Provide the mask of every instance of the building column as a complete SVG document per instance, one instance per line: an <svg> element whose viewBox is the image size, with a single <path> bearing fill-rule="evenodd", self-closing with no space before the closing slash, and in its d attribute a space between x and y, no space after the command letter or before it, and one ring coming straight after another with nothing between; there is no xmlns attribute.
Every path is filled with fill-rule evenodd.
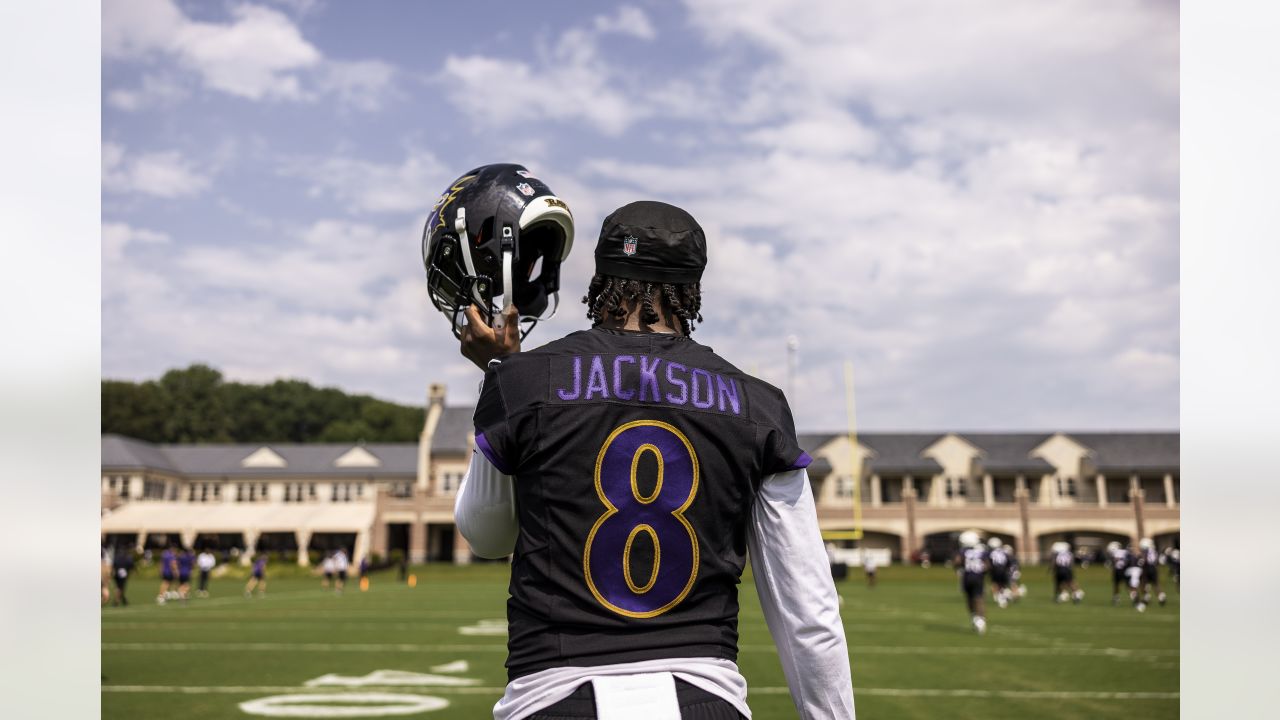
<svg viewBox="0 0 1280 720"><path fill-rule="evenodd" d="M353 566L358 568L361 562L370 552L370 538L371 534L368 528L364 528L357 532L351 559Z"/></svg>
<svg viewBox="0 0 1280 720"><path fill-rule="evenodd" d="M251 565L253 557L256 551L256 547L260 534L259 530L253 529L246 529L241 532L245 543L245 549L241 556L240 561L242 565L247 566Z"/></svg>
<svg viewBox="0 0 1280 720"><path fill-rule="evenodd" d="M1047 506L1056 505L1055 500L1057 496L1057 489L1054 483L1054 477L1051 475L1042 475L1040 483L1039 504Z"/></svg>
<svg viewBox="0 0 1280 720"><path fill-rule="evenodd" d="M140 476L128 476L124 486L124 494L126 499L139 499L143 497L143 478Z"/></svg>
<svg viewBox="0 0 1280 720"><path fill-rule="evenodd" d="M193 548L198 533L195 528L189 527L182 529L179 533L179 537L183 548Z"/></svg>
<svg viewBox="0 0 1280 720"><path fill-rule="evenodd" d="M470 565L472 557L471 547L455 524L454 529L454 556L453 560L455 565Z"/></svg>
<svg viewBox="0 0 1280 720"><path fill-rule="evenodd" d="M1135 521L1136 535L1134 545L1139 540L1145 536L1143 509L1144 492L1141 487L1140 478L1136 473L1130 476L1130 495Z"/></svg>
<svg viewBox="0 0 1280 720"><path fill-rule="evenodd" d="M148 535L148 531L144 529L138 531L136 542L136 552L141 553L144 551L146 542Z"/></svg>
<svg viewBox="0 0 1280 720"><path fill-rule="evenodd" d="M983 485L984 505L989 508L995 506L993 478L990 474L984 474L982 480Z"/></svg>
<svg viewBox="0 0 1280 720"><path fill-rule="evenodd" d="M1174 495L1174 491L1173 478L1171 474L1166 474L1164 477L1164 489L1166 502L1166 506L1171 509L1178 507Z"/></svg>
<svg viewBox="0 0 1280 720"><path fill-rule="evenodd" d="M427 527L419 515L409 526L409 552L408 563L413 564L420 564L427 561Z"/></svg>
<svg viewBox="0 0 1280 720"><path fill-rule="evenodd" d="M308 549L310 540L312 536L312 530L309 528L295 530L295 538L298 549L298 554L297 565L304 567L309 566L309 556Z"/></svg>
<svg viewBox="0 0 1280 720"><path fill-rule="evenodd" d="M903 478L902 494L907 524L907 531L903 541L906 549L903 561L909 563L911 557L918 548L916 532L915 512L916 508L917 494L912 477L908 475Z"/></svg>
<svg viewBox="0 0 1280 720"><path fill-rule="evenodd" d="M881 478L878 474L871 474L870 481L871 507L881 507L882 503Z"/></svg>
<svg viewBox="0 0 1280 720"><path fill-rule="evenodd" d="M1107 485L1105 475L1101 474L1098 474L1095 479L1097 495L1098 495L1098 506L1101 508L1108 508Z"/></svg>
<svg viewBox="0 0 1280 720"><path fill-rule="evenodd" d="M1030 492L1026 486L1024 476L1018 475L1015 491L1015 497L1019 508L1020 526L1020 532L1019 546L1017 550L1018 555L1031 564L1038 564L1040 559L1038 549L1033 546L1030 528Z"/></svg>

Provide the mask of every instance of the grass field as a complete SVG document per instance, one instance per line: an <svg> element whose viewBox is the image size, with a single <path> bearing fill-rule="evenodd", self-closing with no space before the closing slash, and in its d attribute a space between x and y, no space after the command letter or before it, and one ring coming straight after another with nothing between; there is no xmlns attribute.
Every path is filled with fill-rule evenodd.
<svg viewBox="0 0 1280 720"><path fill-rule="evenodd" d="M305 694L343 697L304 717L336 716L336 708L374 709L357 695L375 693L436 697L449 705L418 717L487 718L505 683L505 635L486 622L504 618L507 566L431 566L413 568L418 581L415 589L396 583L394 573L373 574L369 593L350 588L342 597L320 590L318 581L301 577L273 577L265 598L244 599L242 579L215 580L212 598L156 606L154 580L147 573L130 581L133 606L102 610L103 717L111 718L249 718L239 704L271 696ZM970 631L957 580L947 568L882 568L879 587L867 590L859 573L839 584L852 664L858 718L1124 718L1174 718L1178 716L1179 640L1178 595L1171 588L1169 605L1138 614L1127 606L1111 607L1108 571L1095 567L1078 572L1087 595L1080 606L1051 602L1047 569L1026 568L1029 597L1006 610L989 607L990 632L981 638ZM796 717L751 581L743 578L739 664L750 685L749 701L756 718ZM435 674L447 686L393 685L395 678L374 678L372 684L348 688L332 677L317 687L305 684L327 675L357 678L382 670ZM462 659L469 667L463 672L456 666L431 670Z"/></svg>

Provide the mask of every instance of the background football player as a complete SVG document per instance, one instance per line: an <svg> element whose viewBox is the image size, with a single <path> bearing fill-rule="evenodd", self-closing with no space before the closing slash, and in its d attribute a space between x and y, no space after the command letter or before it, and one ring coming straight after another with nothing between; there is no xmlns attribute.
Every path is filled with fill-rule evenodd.
<svg viewBox="0 0 1280 720"><path fill-rule="evenodd" d="M1148 604L1151 602L1152 588L1154 587L1157 600L1161 606L1165 605L1167 597L1160 585L1159 576L1159 566L1160 556L1151 538L1143 538L1139 541L1138 564L1142 569L1142 588L1143 602Z"/></svg>
<svg viewBox="0 0 1280 720"><path fill-rule="evenodd" d="M853 718L854 711L846 641L805 468L811 460L798 445L787 401L780 391L740 371L689 337L701 317L700 279L707 260L705 234L688 212L662 202L637 202L620 208L605 220L596 250L596 271L584 301L593 327L519 354L520 320L536 313L520 301L546 291L502 283L515 299L499 313L468 305L461 334L463 354L487 370L475 416L477 450L457 498L455 514L460 530L481 557L501 557L513 552L506 693L493 709L495 718L592 718L625 708L632 717L736 718L748 714L746 682L737 668L737 588L749 546L757 590L800 716L808 718ZM475 197L511 197L515 209L492 216L492 231L523 225L520 197L504 191L517 177L479 171L492 186L475 188ZM428 252L459 224L455 213L490 213L468 199L473 180L442 208ZM566 256L567 249L544 237L544 260ZM462 288L493 287L493 277L460 280ZM546 188L525 175L534 203ZM525 248L510 248L512 264L523 263Z"/></svg>
<svg viewBox="0 0 1280 720"><path fill-rule="evenodd" d="M961 589L965 596L973 627L978 634L985 634L986 628L984 593L984 579L988 569L987 553L977 532L969 530L961 533L959 538L960 549L955 559L956 569L961 581Z"/></svg>
<svg viewBox="0 0 1280 720"><path fill-rule="evenodd" d="M1069 543L1060 541L1052 544L1053 555L1052 559L1055 587L1055 602L1066 602L1069 597L1072 602L1077 604L1083 599L1084 593L1078 586L1074 577L1074 570L1075 556Z"/></svg>
<svg viewBox="0 0 1280 720"><path fill-rule="evenodd" d="M1117 541L1112 541L1106 547L1106 562L1112 568L1113 591L1112 605L1118 605L1121 597L1121 588L1127 585L1126 570L1133 561L1132 554Z"/></svg>
<svg viewBox="0 0 1280 720"><path fill-rule="evenodd" d="M988 541L988 559L992 585L991 589L993 598L1000 608L1005 608L1015 596L1010 586L1011 581L1010 574L1011 569L1010 555L1003 542L999 537L992 536Z"/></svg>

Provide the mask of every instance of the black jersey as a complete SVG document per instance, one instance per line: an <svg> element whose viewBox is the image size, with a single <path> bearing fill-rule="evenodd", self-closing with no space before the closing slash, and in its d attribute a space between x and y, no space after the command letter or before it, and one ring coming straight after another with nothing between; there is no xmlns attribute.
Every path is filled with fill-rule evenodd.
<svg viewBox="0 0 1280 720"><path fill-rule="evenodd" d="M798 446L790 411L781 391L736 369L709 349L683 336L593 329L511 357L487 371L475 415L476 445L498 469L513 476L519 527L510 583L508 675L512 679L551 667L595 665L675 657L714 657L737 660L737 585L744 567L749 513L760 482L767 475L808 466L810 459Z"/></svg>
<svg viewBox="0 0 1280 720"><path fill-rule="evenodd" d="M1118 549L1111 552L1110 557L1112 566L1115 571L1121 573L1133 562L1133 555L1126 549Z"/></svg>
<svg viewBox="0 0 1280 720"><path fill-rule="evenodd" d="M1145 568L1158 566L1159 561L1159 552L1153 547L1144 549L1140 549L1137 556L1137 564Z"/></svg>

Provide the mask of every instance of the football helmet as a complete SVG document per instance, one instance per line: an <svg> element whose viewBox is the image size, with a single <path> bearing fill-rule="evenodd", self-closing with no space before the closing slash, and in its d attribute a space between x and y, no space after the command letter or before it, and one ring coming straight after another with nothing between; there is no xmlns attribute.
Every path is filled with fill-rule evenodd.
<svg viewBox="0 0 1280 720"><path fill-rule="evenodd" d="M988 546L993 549L1001 548L1003 545L1003 541L998 537L994 536L988 539Z"/></svg>
<svg viewBox="0 0 1280 720"><path fill-rule="evenodd" d="M1152 540L1144 537L1140 539L1139 543L1139 547L1144 550L1152 548L1154 544Z"/></svg>
<svg viewBox="0 0 1280 720"><path fill-rule="evenodd" d="M978 533L972 530L968 530L961 533L959 537L959 542L962 547L973 547L981 544L981 540Z"/></svg>
<svg viewBox="0 0 1280 720"><path fill-rule="evenodd" d="M466 308L475 303L490 324L505 305L513 303L519 312L522 340L539 321L551 318L558 306L560 266L570 253L574 235L573 216L566 203L523 166L516 164L494 164L477 167L453 181L437 200L422 232L421 249L432 304L449 318L454 335L460 337ZM494 300L501 295L501 305Z"/></svg>
<svg viewBox="0 0 1280 720"><path fill-rule="evenodd" d="M1070 544L1064 541L1057 541L1052 544L1052 550L1055 552L1066 552L1070 551Z"/></svg>
<svg viewBox="0 0 1280 720"><path fill-rule="evenodd" d="M1114 553L1121 549L1121 544L1117 541L1111 541L1106 547L1107 551Z"/></svg>

